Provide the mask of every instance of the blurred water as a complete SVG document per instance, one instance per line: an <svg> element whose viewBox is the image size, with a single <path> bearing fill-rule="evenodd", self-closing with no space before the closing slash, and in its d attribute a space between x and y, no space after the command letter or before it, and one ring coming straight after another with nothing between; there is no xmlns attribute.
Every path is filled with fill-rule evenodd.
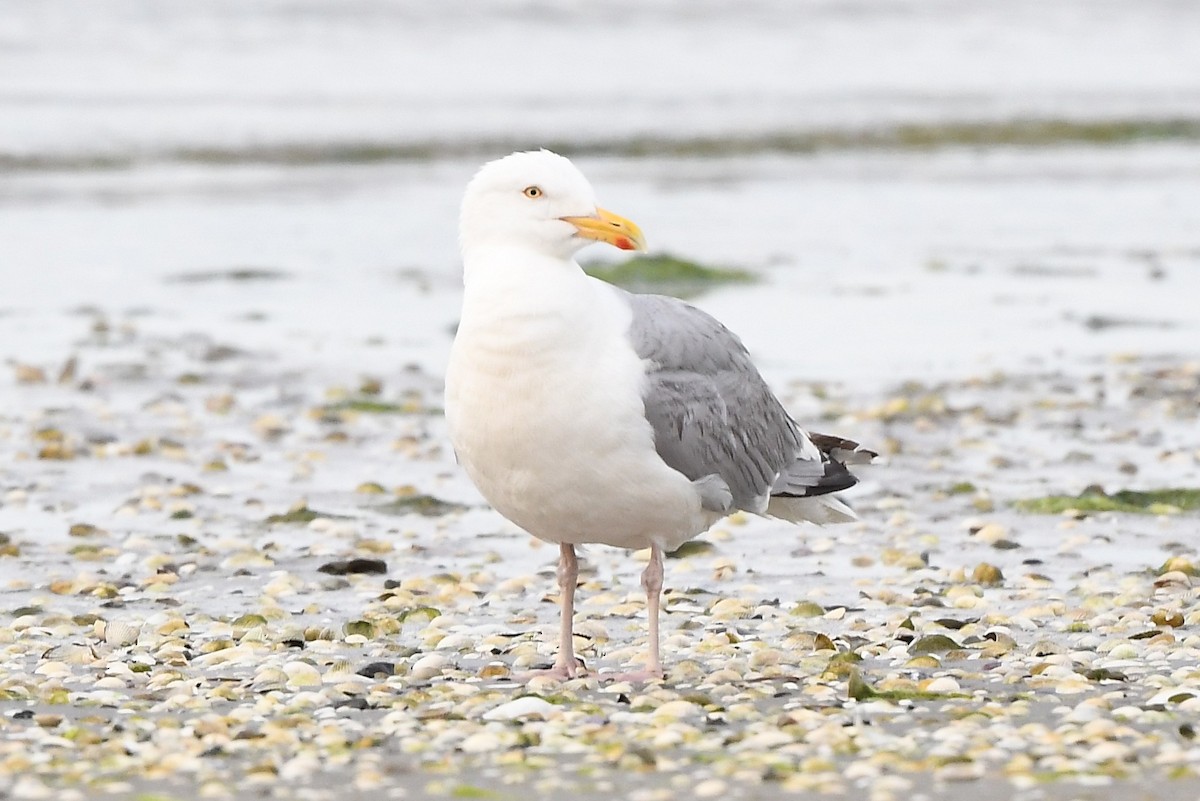
<svg viewBox="0 0 1200 801"><path fill-rule="evenodd" d="M712 293L698 301L741 333L773 379L836 379L867 384L1006 369L1088 369L1115 353L1194 355L1200 267L1200 144L1185 134L1170 141L1046 142L1038 147L948 147L717 155L707 158L599 156L581 146L653 135L663 142L915 124L1020 120L1200 120L1200 5L1189 2L747 2L550 2L344 3L9 0L0 17L0 358L52 363L66 358L90 323L74 311L83 305L164 335L195 329L303 366L321 362L338 370L385 371L411 361L440 372L459 304L455 220L460 190L478 163L509 143L575 142L604 203L642 223L654 248L762 271L764 284ZM282 280L180 282L181 274L249 266L280 271Z"/></svg>
<svg viewBox="0 0 1200 801"><path fill-rule="evenodd" d="M453 0L428 4L382 0L348 0L339 3L160 0L6 0L0 23L0 155L142 156L218 146L236 148L311 141L416 144L435 150L497 138L533 145L549 141L604 141L643 133L679 137L951 119L1004 119L1016 117L1200 116L1200 6L1188 0L1082 0L963 3L946 0L754 0L735 4L710 1Z"/></svg>

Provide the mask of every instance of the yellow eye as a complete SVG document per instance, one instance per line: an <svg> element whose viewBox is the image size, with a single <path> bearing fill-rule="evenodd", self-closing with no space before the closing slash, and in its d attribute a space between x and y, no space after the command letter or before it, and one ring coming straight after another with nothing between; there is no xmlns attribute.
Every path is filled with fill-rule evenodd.
<svg viewBox="0 0 1200 801"><path fill-rule="evenodd" d="M541 197L543 194L543 190L535 185L526 187L523 191L523 194L530 199L535 199Z"/></svg>

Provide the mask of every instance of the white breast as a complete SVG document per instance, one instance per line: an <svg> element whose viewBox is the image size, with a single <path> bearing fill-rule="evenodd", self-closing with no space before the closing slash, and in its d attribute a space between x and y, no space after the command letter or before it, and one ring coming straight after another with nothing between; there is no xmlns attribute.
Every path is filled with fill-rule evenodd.
<svg viewBox="0 0 1200 801"><path fill-rule="evenodd" d="M630 548L648 547L653 541L670 550L702 531L711 522L690 482L658 458L642 403L643 365L626 340L631 310L610 287L557 264L557 271L512 271L503 279L470 283L447 374L446 411L450 434L458 458L485 498L503 515L538 538L551 542L602 543Z"/></svg>

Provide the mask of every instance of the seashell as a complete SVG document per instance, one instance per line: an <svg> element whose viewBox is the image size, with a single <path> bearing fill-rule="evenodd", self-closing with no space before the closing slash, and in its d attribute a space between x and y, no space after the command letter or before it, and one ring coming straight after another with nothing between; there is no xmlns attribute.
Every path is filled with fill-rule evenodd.
<svg viewBox="0 0 1200 801"><path fill-rule="evenodd" d="M526 696L502 704L488 711L482 715L483 720L490 721L540 720L547 720L562 714L562 709L536 696Z"/></svg>
<svg viewBox="0 0 1200 801"><path fill-rule="evenodd" d="M321 673L315 666L303 661L297 660L283 664L282 671L287 677L287 685L292 688L317 686L322 683Z"/></svg>
<svg viewBox="0 0 1200 801"><path fill-rule="evenodd" d="M414 661L408 674L412 679L423 680L428 679L441 674L450 663L446 657L435 653L429 653Z"/></svg>
<svg viewBox="0 0 1200 801"><path fill-rule="evenodd" d="M337 659L326 669L326 677L336 680L340 680L347 675L353 674L354 670L350 662L345 659Z"/></svg>
<svg viewBox="0 0 1200 801"><path fill-rule="evenodd" d="M71 669L68 664L62 661L53 660L41 664L33 671L37 675L51 677L66 677L72 675Z"/></svg>
<svg viewBox="0 0 1200 801"><path fill-rule="evenodd" d="M52 648L43 655L42 659L53 660L58 660L69 665L92 665L100 659L90 645L79 643L69 643Z"/></svg>
<svg viewBox="0 0 1200 801"><path fill-rule="evenodd" d="M132 645L136 642L141 632L142 622L118 620L107 622L104 632L104 639L106 643L115 647L124 647Z"/></svg>
<svg viewBox="0 0 1200 801"><path fill-rule="evenodd" d="M656 718L660 718L677 719L686 717L699 715L702 711L699 706L689 701L683 700L672 700L664 703L657 707L652 714Z"/></svg>

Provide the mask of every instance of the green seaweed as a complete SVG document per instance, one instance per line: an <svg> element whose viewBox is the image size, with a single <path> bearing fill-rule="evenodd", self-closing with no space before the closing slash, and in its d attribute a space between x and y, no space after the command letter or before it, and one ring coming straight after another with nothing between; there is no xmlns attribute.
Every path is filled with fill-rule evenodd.
<svg viewBox="0 0 1200 801"><path fill-rule="evenodd" d="M415 400L396 402L383 400L368 394L359 394L322 405L318 409L323 416L336 415L343 412L351 412L364 414L394 415L435 415L444 413L440 407L426 406Z"/></svg>
<svg viewBox="0 0 1200 801"><path fill-rule="evenodd" d="M794 154L846 150L928 150L951 147L1044 147L1071 144L1110 146L1146 141L1200 141L1200 118L1178 116L1174 117L1132 117L1086 120L1050 117L916 123L861 128L849 127L775 131L727 136L640 136L585 140L546 141L539 144L570 156L610 156L630 158L713 158L777 153ZM493 157L499 153L528 148L529 143L509 137L492 137L466 141L424 141L374 140L310 143L257 143L248 145L170 148L137 152L59 155L0 153L0 172L129 169L147 163L177 163L222 166L265 164L288 166L332 164L372 164L392 162L426 162L436 159Z"/></svg>
<svg viewBox="0 0 1200 801"><path fill-rule="evenodd" d="M603 263L593 262L585 265L585 271L592 276L627 289L641 291L652 291L683 297L693 296L715 285L752 283L758 280L755 274L743 269L706 266L695 262L667 254L654 255L639 255L620 263Z"/></svg>
<svg viewBox="0 0 1200 801"><path fill-rule="evenodd" d="M401 515L406 514L416 514L429 517L435 517L469 508L466 505L444 500L430 495L412 495L398 498L383 504L371 507L375 511L385 514Z"/></svg>
<svg viewBox="0 0 1200 801"><path fill-rule="evenodd" d="M322 411L326 413L334 413L344 411L350 411L369 414L401 414L411 411L411 408L403 405L366 397L352 397L322 406Z"/></svg>
<svg viewBox="0 0 1200 801"><path fill-rule="evenodd" d="M489 789L473 785L463 784L459 784L453 788L450 792L451 797L455 798L470 799L492 799L501 797L498 793Z"/></svg>
<svg viewBox="0 0 1200 801"><path fill-rule="evenodd" d="M1167 488L1158 490L1144 491L1124 490L1111 494L1096 490L1086 490L1078 496L1055 495L1018 500L1015 505L1021 511L1042 514L1058 514L1070 510L1085 512L1116 512L1150 514L1160 514L1200 509L1200 488Z"/></svg>
<svg viewBox="0 0 1200 801"><path fill-rule="evenodd" d="M291 524L308 523L320 516L320 513L306 507L294 509L284 513L270 515L263 521L269 524Z"/></svg>
<svg viewBox="0 0 1200 801"><path fill-rule="evenodd" d="M306 524L317 518L323 518L346 519L347 516L314 510L306 506L298 506L283 513L270 515L263 521L267 524Z"/></svg>

